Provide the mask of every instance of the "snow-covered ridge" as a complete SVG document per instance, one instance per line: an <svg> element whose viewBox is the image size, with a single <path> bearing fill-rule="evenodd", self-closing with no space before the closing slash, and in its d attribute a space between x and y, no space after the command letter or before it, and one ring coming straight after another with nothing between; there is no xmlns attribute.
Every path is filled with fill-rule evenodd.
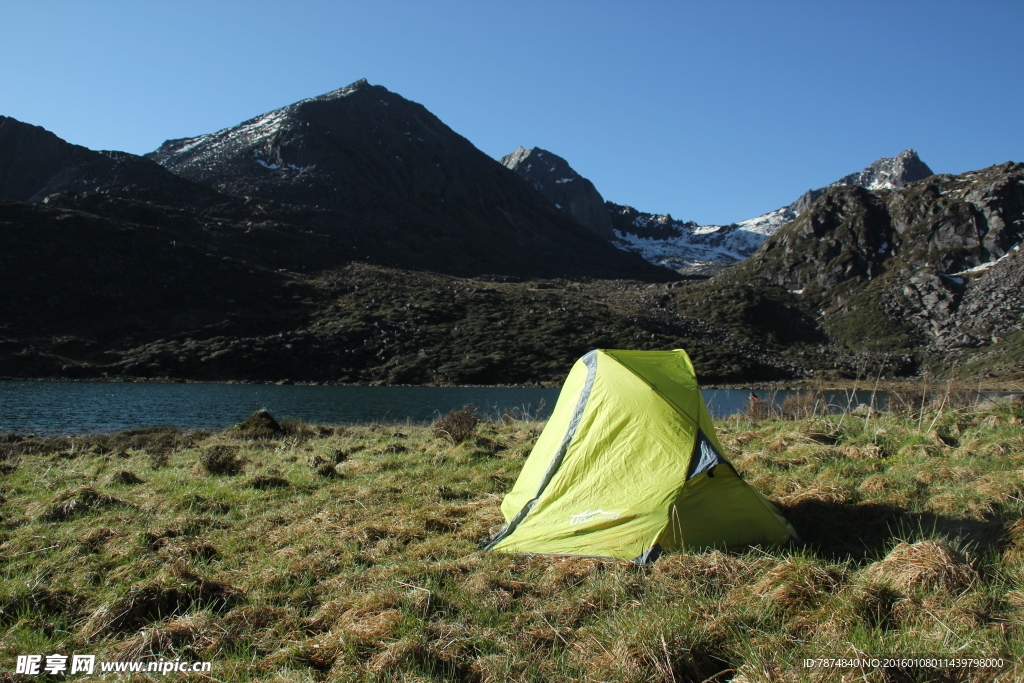
<svg viewBox="0 0 1024 683"><path fill-rule="evenodd" d="M619 248L639 254L646 260L652 263L675 269L689 267L701 262L716 262L725 263L743 260L756 248L745 250L738 250L734 247L742 240L719 239L703 242L698 239L701 235L688 234L669 239L647 238L615 229L616 239L613 243ZM713 231L702 235L714 235Z"/></svg>
<svg viewBox="0 0 1024 683"><path fill-rule="evenodd" d="M194 137L167 141L152 156L162 165L172 170L179 165L189 163L198 156L208 153L224 154L247 147L255 147L255 162L270 170L282 170L286 168L299 171L310 170L290 164L281 164L260 159L259 148L269 144L294 126L293 115L307 103L335 100L349 96L366 88L374 88L363 79L347 86L325 94L303 100L263 114L236 125L215 132ZM387 105L382 99L380 104Z"/></svg>
<svg viewBox="0 0 1024 683"><path fill-rule="evenodd" d="M639 254L651 263L677 269L693 263L711 262L728 263L746 259L763 244L766 239L783 225L796 218L796 213L787 206L749 220L727 225L705 225L675 220L671 216L640 213L630 207L617 207L618 215L615 244L619 248Z"/></svg>
<svg viewBox="0 0 1024 683"><path fill-rule="evenodd" d="M162 161L163 165L171 167L190 153L202 152L226 145L233 145L239 143L250 143L269 138L279 132L283 123L287 120L290 107L285 107L259 116L232 127L212 133L173 142L173 150Z"/></svg>
<svg viewBox="0 0 1024 683"><path fill-rule="evenodd" d="M616 247L639 254L652 263L676 269L691 261L705 261L728 262L742 260L750 256L772 235L808 208L812 202L833 186L858 185L870 190L892 190L933 174L919 158L915 150L906 150L895 157L879 159L862 171L847 176L816 190L810 190L794 202L756 217L728 225L711 225L703 226L674 220L669 216L641 213L629 207L620 207L622 213L636 214L630 222L616 221ZM655 224L658 228L656 236L651 229Z"/></svg>

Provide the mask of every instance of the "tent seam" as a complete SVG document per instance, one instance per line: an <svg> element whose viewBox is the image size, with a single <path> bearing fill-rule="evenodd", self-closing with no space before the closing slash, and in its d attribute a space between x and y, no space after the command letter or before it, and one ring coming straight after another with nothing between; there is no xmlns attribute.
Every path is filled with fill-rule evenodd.
<svg viewBox="0 0 1024 683"><path fill-rule="evenodd" d="M485 546L484 550L490 550L513 533L532 510L561 465L567 450L575 435L591 393L596 375L597 357L597 349L589 352L581 359L587 367L587 376L565 435L549 465L535 495L496 537Z"/></svg>

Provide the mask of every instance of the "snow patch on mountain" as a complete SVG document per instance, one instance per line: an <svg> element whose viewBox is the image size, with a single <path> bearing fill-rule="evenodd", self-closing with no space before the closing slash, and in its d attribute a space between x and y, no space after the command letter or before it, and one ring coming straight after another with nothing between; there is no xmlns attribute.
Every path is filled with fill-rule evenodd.
<svg viewBox="0 0 1024 683"><path fill-rule="evenodd" d="M785 206L757 217L736 223L739 229L762 235L766 238L776 232L784 225L795 219L798 215L795 211L788 206Z"/></svg>
<svg viewBox="0 0 1024 683"><path fill-rule="evenodd" d="M643 213L631 208L608 203L616 230L614 243L620 248L639 254L652 263L677 269L685 266L678 265L694 260L726 263L745 259L754 253L768 238L797 217L830 188L845 185L858 185L869 190L892 190L932 175L930 168L921 161L915 150L906 150L895 157L879 159L865 169L816 190L810 190L791 204L753 218L727 225L698 226L694 223L673 220L671 216Z"/></svg>
<svg viewBox="0 0 1024 683"><path fill-rule="evenodd" d="M995 259L947 276L948 277L969 275L981 273L991 268L1005 259L1020 251L1021 245L1018 244L1013 247L1005 254Z"/></svg>
<svg viewBox="0 0 1024 683"><path fill-rule="evenodd" d="M249 144L270 138L281 130L282 125L287 119L287 109L281 109L249 120L237 126L212 133L177 141L180 146L176 147L168 156L163 165L173 167L178 159L184 158L189 152L200 152L226 145ZM266 166L265 162L256 160Z"/></svg>
<svg viewBox="0 0 1024 683"><path fill-rule="evenodd" d="M694 265L692 262L730 262L743 260L747 255L734 249L724 241L702 243L696 239L701 236L690 234L667 239L645 238L632 233L614 230L616 238L613 243L619 248L639 254L646 260L652 263L672 268L688 267Z"/></svg>
<svg viewBox="0 0 1024 683"><path fill-rule="evenodd" d="M302 137L301 126L295 116L303 107L312 102L325 102L347 97L363 89L372 87L363 79L343 88L319 96L308 98L253 118L235 126L195 137L167 141L156 151L147 156L170 170L180 174L188 166L197 164L201 167L210 160L228 158L246 149L253 149L256 162L269 170L282 170L286 167L299 171L310 170L279 160L260 159L260 155L282 139ZM380 104L388 104L383 99Z"/></svg>

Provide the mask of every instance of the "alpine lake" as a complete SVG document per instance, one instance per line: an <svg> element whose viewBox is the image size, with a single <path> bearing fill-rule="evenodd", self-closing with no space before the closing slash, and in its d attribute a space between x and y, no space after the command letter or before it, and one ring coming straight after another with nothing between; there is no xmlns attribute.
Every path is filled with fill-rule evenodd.
<svg viewBox="0 0 1024 683"><path fill-rule="evenodd" d="M216 430L240 422L259 409L266 409L277 418L292 417L314 424L344 425L367 423L429 423L442 415L470 404L477 407L481 415L494 418L510 413L520 419L546 419L557 400L560 389L507 387L449 387L308 385L30 381L0 381L0 432L47 435L111 432L153 426ZM747 389L706 389L701 391L713 417L721 418L745 411L750 393ZM857 391L829 391L825 393L832 411L841 412L863 404L884 408L885 392ZM759 399L779 404L796 391L791 390L757 391Z"/></svg>

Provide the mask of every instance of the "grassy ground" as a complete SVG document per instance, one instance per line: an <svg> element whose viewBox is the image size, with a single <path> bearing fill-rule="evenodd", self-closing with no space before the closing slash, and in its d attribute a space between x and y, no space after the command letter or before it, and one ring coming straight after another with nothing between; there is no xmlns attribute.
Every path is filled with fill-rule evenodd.
<svg viewBox="0 0 1024 683"><path fill-rule="evenodd" d="M104 436L41 438L0 435L0 680L47 680L12 675L16 654L92 653L102 660L169 659L212 660L212 681L800 681L1024 681L1024 409L1017 405L976 407L901 405L897 414L819 416L810 401L791 403L785 416L734 417L717 425L736 467L783 510L808 543L801 551L760 548L739 554L697 550L664 557L648 569L613 561L486 554L477 545L502 524L499 506L543 425L514 419L474 424L317 427L260 416L217 434L154 428ZM1004 657L1004 672L946 666L871 669L803 668L804 658L857 656ZM138 674L131 680L160 680L160 675Z"/></svg>

